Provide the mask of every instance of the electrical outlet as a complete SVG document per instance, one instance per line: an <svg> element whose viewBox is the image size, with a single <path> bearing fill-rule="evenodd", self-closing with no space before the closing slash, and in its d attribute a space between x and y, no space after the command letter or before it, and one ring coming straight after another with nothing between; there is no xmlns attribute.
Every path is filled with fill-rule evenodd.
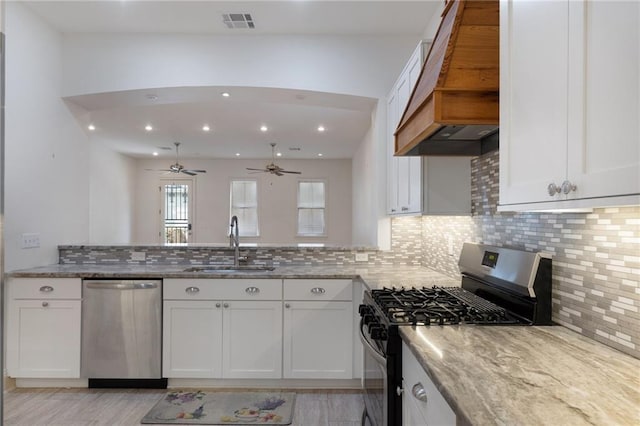
<svg viewBox="0 0 640 426"><path fill-rule="evenodd" d="M146 259L146 254L145 252L133 251L131 253L131 260L134 261L145 261Z"/></svg>
<svg viewBox="0 0 640 426"><path fill-rule="evenodd" d="M355 253L355 261L358 262L367 262L368 260L368 253Z"/></svg>
<svg viewBox="0 0 640 426"><path fill-rule="evenodd" d="M23 234L22 235L22 247L23 249L30 248L36 248L40 247L40 234L38 233L25 233Z"/></svg>

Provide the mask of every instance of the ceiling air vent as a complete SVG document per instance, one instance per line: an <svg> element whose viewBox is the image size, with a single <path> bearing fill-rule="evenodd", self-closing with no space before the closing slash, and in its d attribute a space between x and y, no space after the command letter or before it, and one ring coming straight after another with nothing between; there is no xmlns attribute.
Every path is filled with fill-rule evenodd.
<svg viewBox="0 0 640 426"><path fill-rule="evenodd" d="M222 15L224 24L230 29L254 29L255 27L253 19L251 15L247 13L227 13Z"/></svg>

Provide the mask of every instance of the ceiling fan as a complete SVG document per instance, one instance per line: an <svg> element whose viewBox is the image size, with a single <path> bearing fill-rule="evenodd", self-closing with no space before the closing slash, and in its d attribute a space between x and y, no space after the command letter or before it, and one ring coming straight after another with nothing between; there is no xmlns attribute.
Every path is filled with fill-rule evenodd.
<svg viewBox="0 0 640 426"><path fill-rule="evenodd" d="M263 168L265 169L245 168L252 173L261 173L267 172L279 176L283 176L284 173L291 174L302 174L298 171L288 171L283 169L279 166L275 164L275 149L276 143L270 143L272 150L272 162Z"/></svg>
<svg viewBox="0 0 640 426"><path fill-rule="evenodd" d="M199 173L206 173L206 170L196 169L188 169L184 168L184 166L179 163L179 150L180 142L174 142L176 149L176 160L175 164L170 165L169 168L170 169L158 170L171 173L183 173L191 176L195 176Z"/></svg>

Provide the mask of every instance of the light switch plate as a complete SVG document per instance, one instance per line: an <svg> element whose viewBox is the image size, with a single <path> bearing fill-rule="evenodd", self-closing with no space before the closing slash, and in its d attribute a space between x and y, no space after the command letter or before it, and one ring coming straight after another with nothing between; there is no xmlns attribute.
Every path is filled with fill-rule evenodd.
<svg viewBox="0 0 640 426"><path fill-rule="evenodd" d="M144 252L131 251L131 260L134 261L145 261L146 259L146 253Z"/></svg>
<svg viewBox="0 0 640 426"><path fill-rule="evenodd" d="M355 253L355 261L358 262L367 262L368 260L368 253Z"/></svg>
<svg viewBox="0 0 640 426"><path fill-rule="evenodd" d="M23 234L22 235L22 247L23 249L28 248L36 248L40 247L40 234L38 233L25 233Z"/></svg>

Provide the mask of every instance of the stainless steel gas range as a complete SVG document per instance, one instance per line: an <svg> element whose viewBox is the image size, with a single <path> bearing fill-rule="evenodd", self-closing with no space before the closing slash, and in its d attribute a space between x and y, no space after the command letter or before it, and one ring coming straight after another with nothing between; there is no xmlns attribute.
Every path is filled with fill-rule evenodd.
<svg viewBox="0 0 640 426"><path fill-rule="evenodd" d="M551 325L551 258L542 254L478 244L464 243L459 262L459 266L462 277L461 287L404 288L401 281L391 288L373 289L365 292L363 303L360 307L360 336L365 349L364 373L365 407L362 418L362 425L383 426L400 426L402 422L402 345L398 327L452 326Z"/></svg>

